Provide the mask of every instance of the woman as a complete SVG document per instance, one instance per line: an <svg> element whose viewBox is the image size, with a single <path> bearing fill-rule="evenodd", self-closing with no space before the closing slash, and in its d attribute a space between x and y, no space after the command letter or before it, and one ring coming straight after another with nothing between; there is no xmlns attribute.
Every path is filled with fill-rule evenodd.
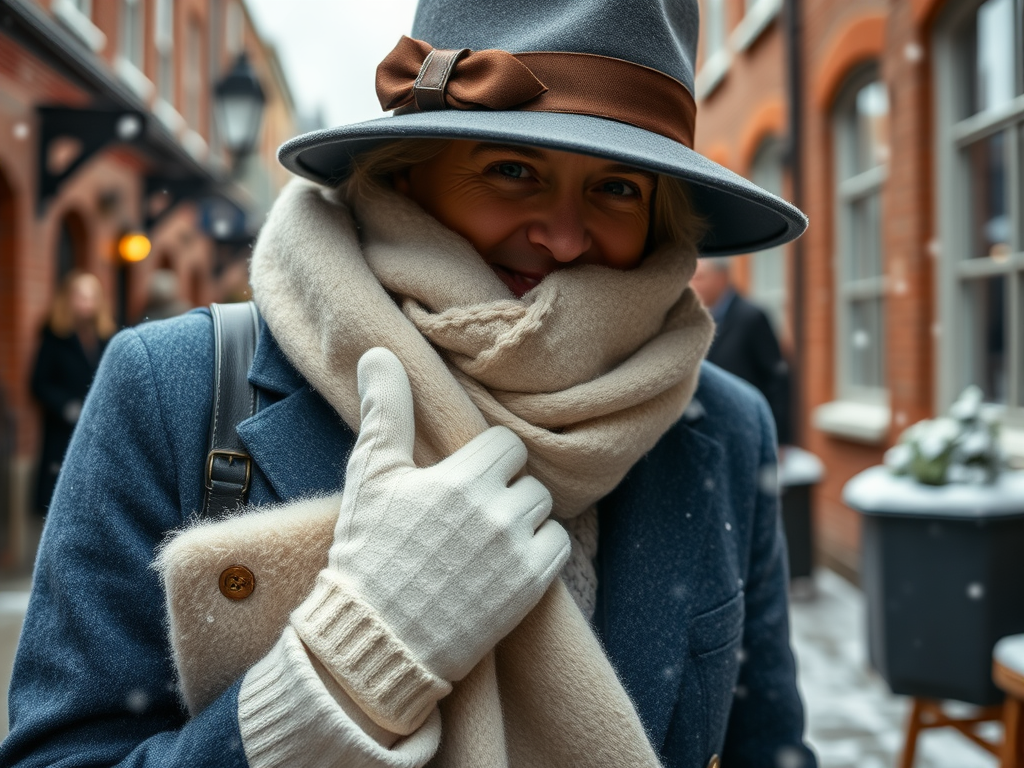
<svg viewBox="0 0 1024 768"><path fill-rule="evenodd" d="M44 419L43 442L37 481L36 510L41 516L46 514L73 429L79 418L85 397L96 371L105 346L116 328L104 298L101 284L95 276L84 272L73 271L64 278L54 300L50 316L44 328L32 378L32 391L42 406Z"/></svg>
<svg viewBox="0 0 1024 768"><path fill-rule="evenodd" d="M38 561L34 593L11 686L12 734L0 753L4 765L377 766L704 766L709 764L810 766L787 634L784 554L774 493L757 482L774 463L774 435L766 406L750 389L701 362L713 329L688 286L700 230L709 252L744 251L794 238L806 225L798 211L692 153L692 59L696 43L696 3L518 3L421 2L414 28L378 70L378 94L395 117L298 138L280 150L286 166L324 186L296 182L283 193L261 234L251 266L254 295L264 322L250 373L259 411L236 427L251 459L249 512L180 532L201 500L213 363L210 320L200 312L126 333L114 344L86 410Z"/></svg>

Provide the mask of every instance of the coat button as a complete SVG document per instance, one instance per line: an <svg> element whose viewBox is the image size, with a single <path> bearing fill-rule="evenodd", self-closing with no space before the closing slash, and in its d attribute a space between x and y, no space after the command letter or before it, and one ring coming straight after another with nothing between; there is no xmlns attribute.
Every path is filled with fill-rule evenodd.
<svg viewBox="0 0 1024 768"><path fill-rule="evenodd" d="M711 758L706 768L720 768L721 765L719 756L716 754L711 757Z"/></svg>
<svg viewBox="0 0 1024 768"><path fill-rule="evenodd" d="M255 576L246 566L236 565L224 570L220 575L219 584L221 593L230 600L242 600L251 595L255 588Z"/></svg>

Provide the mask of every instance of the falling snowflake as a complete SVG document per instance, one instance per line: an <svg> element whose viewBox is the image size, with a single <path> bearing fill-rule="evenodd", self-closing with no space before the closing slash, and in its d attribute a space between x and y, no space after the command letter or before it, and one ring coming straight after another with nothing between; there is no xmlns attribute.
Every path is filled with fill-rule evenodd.
<svg viewBox="0 0 1024 768"><path fill-rule="evenodd" d="M128 694L126 702L128 709L135 714L142 714L148 706L149 702L149 698L145 691L138 689L134 689Z"/></svg>
<svg viewBox="0 0 1024 768"><path fill-rule="evenodd" d="M776 768L803 768L806 764L804 755L798 748L791 746L784 746L777 751L776 756Z"/></svg>

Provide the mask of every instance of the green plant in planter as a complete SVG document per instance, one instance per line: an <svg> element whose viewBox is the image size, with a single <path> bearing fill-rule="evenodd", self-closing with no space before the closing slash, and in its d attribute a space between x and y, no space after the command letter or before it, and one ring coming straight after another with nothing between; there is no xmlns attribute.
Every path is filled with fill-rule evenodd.
<svg viewBox="0 0 1024 768"><path fill-rule="evenodd" d="M983 403L983 392L973 384L965 390L951 407L948 416L918 422L903 432L897 445L885 453L884 463L894 474L911 476L920 483L931 485L943 485L949 483L973 483L978 484L994 482L1005 465L1005 458L998 442L998 410Z"/></svg>

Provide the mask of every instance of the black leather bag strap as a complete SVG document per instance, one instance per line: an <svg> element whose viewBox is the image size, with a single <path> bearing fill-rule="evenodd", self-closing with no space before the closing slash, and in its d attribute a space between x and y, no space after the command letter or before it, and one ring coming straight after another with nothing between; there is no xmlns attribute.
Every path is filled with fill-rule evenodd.
<svg viewBox="0 0 1024 768"><path fill-rule="evenodd" d="M236 431L236 426L256 413L256 391L246 378L254 356L259 330L259 316L253 302L233 304L210 304L214 330L214 372L213 405L210 424L208 451L205 467L205 494L202 517L217 517L233 512L246 502L252 474L252 461Z"/></svg>

